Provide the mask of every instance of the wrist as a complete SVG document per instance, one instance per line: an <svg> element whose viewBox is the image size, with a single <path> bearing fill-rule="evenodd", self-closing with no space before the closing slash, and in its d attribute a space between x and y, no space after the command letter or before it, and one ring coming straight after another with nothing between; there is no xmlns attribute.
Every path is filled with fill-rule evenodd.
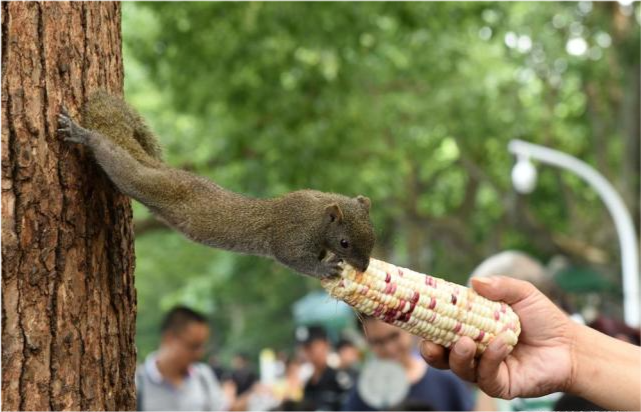
<svg viewBox="0 0 641 412"><path fill-rule="evenodd" d="M564 388L562 388L563 391L577 395L580 390L580 383L579 381L581 374L580 368L583 363L583 356L582 347L583 343L581 325L573 322L570 328L570 353L571 367L569 376Z"/></svg>
<svg viewBox="0 0 641 412"><path fill-rule="evenodd" d="M76 124L72 125L72 135L74 135L78 142L83 144L87 146L91 146L94 142L95 138L95 132L84 128Z"/></svg>
<svg viewBox="0 0 641 412"><path fill-rule="evenodd" d="M89 130L84 129L82 133L85 133L85 141L87 146L92 147L100 140L96 132Z"/></svg>
<svg viewBox="0 0 641 412"><path fill-rule="evenodd" d="M575 324L570 331L573 337L571 341L571 371L565 391L586 399L606 409L631 410L637 410L641 405L638 389L640 381L638 372L641 365L641 360L638 347L612 338L584 325ZM626 396L615 395L620 393Z"/></svg>
<svg viewBox="0 0 641 412"><path fill-rule="evenodd" d="M612 367L611 352L608 347L608 342L603 340L606 336L584 325L578 324L574 324L572 332L573 334L571 354L572 364L570 380L567 388L567 392L586 398L591 398L591 394L594 392L595 378L603 373L602 368Z"/></svg>

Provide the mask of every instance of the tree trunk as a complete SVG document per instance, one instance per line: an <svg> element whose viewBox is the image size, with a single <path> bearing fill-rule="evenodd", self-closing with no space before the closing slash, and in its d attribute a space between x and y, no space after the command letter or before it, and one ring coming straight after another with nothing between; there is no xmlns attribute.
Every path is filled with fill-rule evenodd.
<svg viewBox="0 0 641 412"><path fill-rule="evenodd" d="M103 2L2 2L2 402L4 410L135 410L134 372L136 357L134 341L136 302L133 278L134 259L131 205L129 200L115 189L82 148L62 142L56 135L57 115L63 103L75 119L87 96L98 87L122 96L123 76L119 3Z"/></svg>

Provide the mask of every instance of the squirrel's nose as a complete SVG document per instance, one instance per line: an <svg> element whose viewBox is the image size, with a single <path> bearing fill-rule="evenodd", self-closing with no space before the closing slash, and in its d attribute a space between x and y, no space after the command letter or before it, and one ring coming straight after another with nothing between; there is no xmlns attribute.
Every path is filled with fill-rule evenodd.
<svg viewBox="0 0 641 412"><path fill-rule="evenodd" d="M364 258L366 259L361 260L358 262L357 269L363 272L365 272L367 269L369 265L370 259L368 258Z"/></svg>

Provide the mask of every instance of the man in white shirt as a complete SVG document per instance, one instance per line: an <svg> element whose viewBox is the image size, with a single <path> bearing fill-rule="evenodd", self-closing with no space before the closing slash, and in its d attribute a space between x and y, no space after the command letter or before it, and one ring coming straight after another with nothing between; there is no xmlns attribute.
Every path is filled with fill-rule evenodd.
<svg viewBox="0 0 641 412"><path fill-rule="evenodd" d="M158 350L149 355L143 364L138 366L136 373L136 379L138 410L151 411L171 410L180 411L218 411L226 409L228 405L220 384L209 366L198 361L203 357L209 334L209 327L204 316L186 307L176 307L169 311L163 321L161 328L161 342Z"/></svg>

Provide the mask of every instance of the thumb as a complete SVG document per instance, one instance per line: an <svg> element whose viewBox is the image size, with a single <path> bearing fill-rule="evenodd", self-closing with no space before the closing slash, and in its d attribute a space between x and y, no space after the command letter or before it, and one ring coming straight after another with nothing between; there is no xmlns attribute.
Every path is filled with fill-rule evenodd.
<svg viewBox="0 0 641 412"><path fill-rule="evenodd" d="M523 300L537 291L537 290L531 283L524 281L508 277L499 276L497 277L476 277L471 279L473 289L482 296L495 301L502 301L511 305Z"/></svg>

